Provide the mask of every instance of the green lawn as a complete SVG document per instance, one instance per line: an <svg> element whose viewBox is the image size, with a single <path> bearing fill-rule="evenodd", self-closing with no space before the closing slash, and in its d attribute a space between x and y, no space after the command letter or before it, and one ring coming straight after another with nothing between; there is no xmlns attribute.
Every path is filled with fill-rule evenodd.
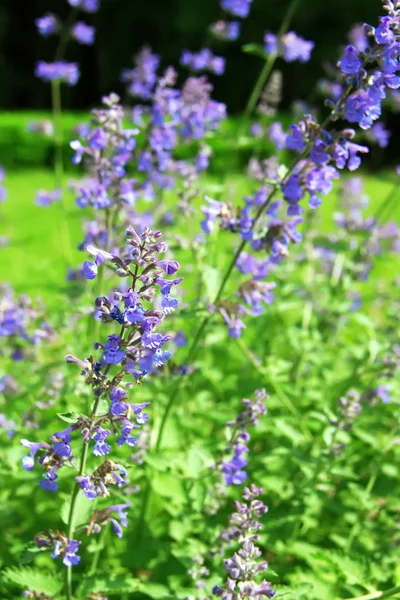
<svg viewBox="0 0 400 600"><path fill-rule="evenodd" d="M39 295L45 299L61 292L65 286L65 276L68 267L75 267L83 261L84 255L75 249L83 237L80 222L85 212L75 208L73 194L69 191L65 193L64 208L59 203L46 208L35 206L35 196L38 189L54 189L54 179L51 171L8 171L5 183L8 191L7 201L0 206L0 235L9 237L9 245L0 249L0 281L10 281L18 293L27 293L34 296ZM373 214L393 188L395 178L390 174L382 174L377 176L364 175L365 189L371 200L370 212ZM249 192L248 180L241 176L230 177L227 188L230 200L240 201L241 196ZM332 213L336 200L336 195L332 194L326 198L320 211L321 227L324 231L332 229ZM385 220L394 220L400 225L400 187L388 208ZM385 262L384 268L390 270L392 276L394 267ZM68 245L65 233L66 224L70 240ZM211 180L211 191L213 191L215 182ZM175 201L172 196L169 201ZM147 204L146 209L152 208Z"/></svg>

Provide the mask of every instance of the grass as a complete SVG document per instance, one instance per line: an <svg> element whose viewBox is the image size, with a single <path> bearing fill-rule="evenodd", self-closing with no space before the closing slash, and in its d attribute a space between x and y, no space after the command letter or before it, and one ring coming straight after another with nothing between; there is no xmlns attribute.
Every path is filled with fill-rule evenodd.
<svg viewBox="0 0 400 600"><path fill-rule="evenodd" d="M65 195L64 211L59 203L46 208L36 206L34 202L37 189L54 189L54 179L51 171L35 171L8 172L6 180L8 195L7 201L0 206L0 234L8 237L10 243L1 249L0 270L0 282L10 281L18 293L27 293L34 296L38 295L50 302L65 288L65 277L68 267L75 268L83 261L83 254L75 249L82 239L81 222L83 212L75 207L73 194L69 190ZM394 178L387 174L376 176L364 175L365 192L370 198L370 213L375 214L384 199L393 190ZM249 193L248 180L241 176L229 177L226 189L221 198L239 201L244 194ZM328 231L332 229L332 201L336 202L335 195L330 195L325 200L320 212L321 230ZM400 188L387 208L385 220L393 220L400 225ZM67 222L70 241L68 251L64 252L60 230L63 219ZM396 275L397 261L393 261L393 265L386 262L378 267L378 271L385 269L390 277ZM217 191L219 187L214 180L208 180L212 191Z"/></svg>
<svg viewBox="0 0 400 600"><path fill-rule="evenodd" d="M50 300L65 288L65 277L68 267L76 266L82 259L82 255L75 249L81 238L80 212L74 205L73 195L69 191L66 195L65 212L59 203L46 208L35 206L35 196L38 189L54 189L54 177L50 171L27 171L25 172L8 172L6 182L8 196L7 200L0 208L0 233L8 238L9 244L1 249L0 270L0 282L11 282L17 292L41 297L45 300ZM64 254L61 240L60 227L65 218L70 236L70 262Z"/></svg>

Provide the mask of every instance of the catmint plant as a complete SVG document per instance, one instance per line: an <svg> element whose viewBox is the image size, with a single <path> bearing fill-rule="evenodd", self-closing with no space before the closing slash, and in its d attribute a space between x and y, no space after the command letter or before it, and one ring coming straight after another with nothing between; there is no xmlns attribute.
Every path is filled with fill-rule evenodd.
<svg viewBox="0 0 400 600"><path fill-rule="evenodd" d="M43 342L48 342L52 340L54 336L54 332L45 319L45 311L39 300L36 306L27 295L23 295L17 296L9 286L1 286L0 313L0 352L3 356L6 355L10 356L12 360L19 361L31 355L30 349L35 346Z"/></svg>
<svg viewBox="0 0 400 600"><path fill-rule="evenodd" d="M230 421L226 424L232 431L232 435L230 440L228 450L234 454L229 460L225 459L221 461L220 467L224 477L224 483L227 485L242 485L247 478L247 473L245 470L247 463L246 455L249 450L247 445L251 438L247 430L251 425L257 426L260 416L266 415L265 401L268 397L265 390L256 390L254 400L242 399L246 409L239 414L234 421Z"/></svg>
<svg viewBox="0 0 400 600"><path fill-rule="evenodd" d="M215 586L213 590L213 594L226 600L254 598L273 598L276 593L269 582L265 580L259 581L260 575L266 572L268 567L268 562L257 560L263 555L257 544L259 537L258 531L263 527L258 519L269 510L259 498L264 491L253 484L249 488L245 488L243 495L243 502L235 501L236 512L231 515L228 529L220 537L225 541L232 541L240 547L232 557L223 561L228 575L225 587Z"/></svg>
<svg viewBox="0 0 400 600"><path fill-rule="evenodd" d="M64 23L55 14L49 13L35 20L39 34L45 38L57 36L58 40L53 62L38 61L35 68L35 75L44 82L51 83L53 116L53 127L55 147L55 190L48 193L49 201L42 201L43 191L39 192L36 203L40 206L47 206L53 202L52 196L61 194L63 182L63 133L61 83L70 86L75 86L80 78L80 70L77 63L66 61L64 55L69 41L74 40L81 45L93 45L95 37L95 28L80 20L74 22L75 17L80 11L94 14L99 8L99 0L75 0L67 1L73 7L68 20ZM68 244L69 235L66 231L66 226L63 222L63 231L64 245ZM41 129L39 126L35 126L36 130ZM46 133L50 130L47 128Z"/></svg>
<svg viewBox="0 0 400 600"><path fill-rule="evenodd" d="M116 448L123 446L134 447L139 439L135 434L148 420L146 409L148 402L136 404L131 402L127 391L135 381L139 382L148 374L152 374L168 360L170 353L163 347L172 337L157 331L164 318L177 308L178 302L171 294L172 289L181 282L182 278L169 279L164 276L174 276L179 268L179 262L162 258L167 248L160 231L145 230L139 234L131 227L127 231L126 246L120 254L114 254L90 245L85 248L95 260L84 263L84 275L89 278L96 277L99 268L103 269L109 266L116 275L131 283L122 290L114 290L111 303L107 297L98 297L95 302L103 324L118 330L108 334L103 342L95 342L94 349L100 355L96 358L90 355L85 361L69 354L65 360L79 367L85 382L93 391L93 406L89 416L79 414L66 416L69 426L53 434L48 442L32 442L23 438L20 443L29 451L22 461L25 470L33 470L36 462L44 472L39 485L44 491L57 493L60 482L60 473L66 471L65 467L75 467L78 471L72 493L67 533L54 530L38 534L35 540L36 546L51 550L52 559L60 558L64 566L71 567L80 562L79 549L82 542L74 539L76 502L79 492L90 501L99 498L109 498L113 490L127 486L127 470L114 455ZM85 530L87 534L99 532L109 522L117 536L121 538L127 523L127 512L130 502L95 508ZM94 469L89 470L87 464L90 451L99 462ZM79 439L82 450L78 467L72 445L79 445ZM67 579L67 598L71 597L71 575ZM151 307L157 299L160 307Z"/></svg>
<svg viewBox="0 0 400 600"><path fill-rule="evenodd" d="M314 209L320 205L324 196L331 191L333 182L344 168L354 171L361 165L361 154L368 153L368 147L354 143L355 129L328 130L326 126L341 119L356 123L364 130L370 129L381 113L381 103L386 94L386 90L398 87L395 62L392 56L396 51L395 30L400 11L390 2L384 5L388 15L377 29L368 28L374 43L366 52L360 53L354 46L348 46L338 65L342 75L344 91L338 99L330 102L331 113L321 126L312 115L306 115L300 123L291 125L286 138L286 147L297 155L294 165L288 170L272 158L255 170L256 178L263 183L254 196L245 198L245 207L236 212L228 205L209 198L203 210L205 217L201 227L209 234L217 220L222 227L240 235L242 241L230 267L235 266L244 273L251 273L253 278L244 283L237 294L245 303L220 302L220 295L224 288L219 289L217 311L222 315L232 337L239 337L244 326L243 317L248 313L256 314L261 312L262 303L272 302L271 287L274 282L263 282L274 264L279 264L288 253L289 243L302 240L296 228L301 223L304 210L301 202L307 195L309 208ZM243 253L244 247L249 243L254 253L267 248L269 256L268 261L255 259L251 254ZM277 217L281 202L272 200L279 191L282 195L287 208L288 222ZM385 23L385 35L381 34L382 28Z"/></svg>

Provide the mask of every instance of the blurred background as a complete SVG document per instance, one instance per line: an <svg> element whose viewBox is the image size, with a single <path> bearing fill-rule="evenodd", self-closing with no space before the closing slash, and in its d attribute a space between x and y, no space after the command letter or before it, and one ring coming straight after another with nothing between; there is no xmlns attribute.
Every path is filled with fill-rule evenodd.
<svg viewBox="0 0 400 600"><path fill-rule="evenodd" d="M134 55L141 46L148 44L161 56L164 65L177 65L182 48L197 50L211 42L204 33L209 25L220 16L219 2L215 0L101 0L101 10L95 15L85 15L85 21L96 26L96 43L92 48L71 43L65 59L80 62L82 75L76 88L64 89L64 106L69 109L84 110L98 103L100 96L111 91L124 92L119 77L122 68L130 66ZM56 41L54 37L43 39L37 33L34 20L48 11L66 17L71 7L63 0L0 0L0 108L8 110L47 109L50 105L49 86L36 79L33 74L35 62L39 59L53 61ZM346 34L354 23L375 23L381 11L381 0L303 0L290 27L305 38L316 42L311 62L306 65L290 64L279 61L278 66L284 73L284 108L295 99L308 99L317 79L324 75L324 63L336 62L340 43L346 44ZM216 99L226 103L231 114L242 110L262 64L259 58L244 54L241 50L242 44L250 42L262 43L264 32L278 30L290 0L254 0L249 18L243 21L243 33L237 42L224 43L212 41L213 52L223 54L228 59L226 72L222 78L214 78Z"/></svg>

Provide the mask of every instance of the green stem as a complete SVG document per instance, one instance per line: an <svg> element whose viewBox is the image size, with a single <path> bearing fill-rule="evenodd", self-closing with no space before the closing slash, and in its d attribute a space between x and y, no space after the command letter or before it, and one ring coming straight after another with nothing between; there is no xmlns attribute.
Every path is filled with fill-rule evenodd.
<svg viewBox="0 0 400 600"><path fill-rule="evenodd" d="M354 597L345 600L373 600L381 598L388 598L400 593L400 586L396 586L384 591L378 591L370 593L365 595Z"/></svg>
<svg viewBox="0 0 400 600"><path fill-rule="evenodd" d="M61 94L61 84L59 80L53 80L51 84L53 118L55 149L55 167L56 187L62 188L64 170L62 149L63 143L62 111Z"/></svg>
<svg viewBox="0 0 400 600"><path fill-rule="evenodd" d="M103 527L101 531L96 550L93 556L93 560L88 574L90 576L94 575L96 572L100 557L102 549L104 548L104 540L106 536L107 531L105 527Z"/></svg>
<svg viewBox="0 0 400 600"><path fill-rule="evenodd" d="M62 114L61 91L61 85L59 80L52 80L51 85L52 108L53 114L54 142L55 153L54 158L55 188L59 190L61 195L60 202L60 236L64 257L66 264L71 264L72 260L71 253L71 246L68 222L65 212L65 207L63 195L64 166L63 161L63 133Z"/></svg>
<svg viewBox="0 0 400 600"><path fill-rule="evenodd" d="M244 112L244 117L249 118L253 112L256 106L261 93L272 70L278 55L276 54L270 54L262 69L251 94ZM280 37L288 31L290 24L300 0L292 0L285 15L277 36Z"/></svg>
<svg viewBox="0 0 400 600"><path fill-rule="evenodd" d="M76 504L80 487L76 481L72 493L69 515L68 520L68 539L72 541L73 537L75 528L75 514ZM66 589L66 600L72 600L72 568L67 566L66 571L66 579L65 583ZM79 476L81 476L85 473L87 459L88 455L89 443L85 442L83 446L79 470Z"/></svg>
<svg viewBox="0 0 400 600"><path fill-rule="evenodd" d="M88 343L92 344L94 339L96 342L99 332L100 321L95 320L91 311L87 325L87 335ZM111 239L111 230L112 214L111 210L107 208L105 211L105 220L106 236L104 246L104 251L109 251L109 247ZM99 273L95 281L95 287L94 291L95 297L101 296L103 287L104 275L105 268L101 268Z"/></svg>
<svg viewBox="0 0 400 600"><path fill-rule="evenodd" d="M75 513L77 500L80 487L76 480L74 486L72 493L68 521L68 538L69 540L73 539L75 528ZM85 473L89 447L89 442L84 442L80 461L79 472L79 476L81 476ZM67 566L65 580L66 596L66 600L72 600L72 568ZM95 415L100 401L101 393L95 400L92 413ZM108 365L105 371L105 376L109 372L110 365Z"/></svg>

